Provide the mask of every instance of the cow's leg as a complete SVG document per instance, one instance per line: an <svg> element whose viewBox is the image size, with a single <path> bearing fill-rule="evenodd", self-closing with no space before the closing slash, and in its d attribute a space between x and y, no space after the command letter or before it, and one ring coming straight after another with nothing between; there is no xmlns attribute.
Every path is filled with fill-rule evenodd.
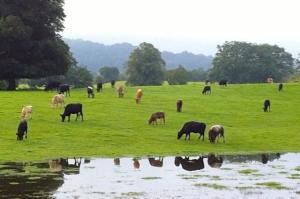
<svg viewBox="0 0 300 199"><path fill-rule="evenodd" d="M68 117L68 122L70 122L70 114Z"/></svg>
<svg viewBox="0 0 300 199"><path fill-rule="evenodd" d="M76 117L75 121L77 121L78 115L78 113L76 113Z"/></svg>
<svg viewBox="0 0 300 199"><path fill-rule="evenodd" d="M83 122L83 114L84 113L80 112L81 118Z"/></svg>

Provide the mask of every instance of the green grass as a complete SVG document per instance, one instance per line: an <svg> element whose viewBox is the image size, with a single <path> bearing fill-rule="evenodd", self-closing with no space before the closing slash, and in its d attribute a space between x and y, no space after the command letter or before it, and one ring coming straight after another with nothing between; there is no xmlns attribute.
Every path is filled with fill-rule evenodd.
<svg viewBox="0 0 300 199"><path fill-rule="evenodd" d="M117 98L116 91L106 85L103 93L97 93L94 99L87 98L85 89L71 89L71 97L66 98L66 103L79 102L83 104L84 122L79 121L75 122L74 114L69 122L62 123L59 114L63 112L63 108L50 108L50 101L55 92L31 91L0 92L0 161L10 160L14 161L47 159L61 157L85 157L96 156L107 157L175 155L179 154L186 155L193 155L212 152L221 153L290 152L300 150L300 127L299 123L300 113L300 84L286 84L282 92L277 92L277 85L258 84L230 85L226 88L221 88L217 85L212 85L212 95L201 95L203 84L194 83L182 86L171 86L167 85L142 87L144 95L140 104L136 105L134 101L134 93L138 87L125 87L125 97L121 99ZM191 133L191 141L177 140L177 133L184 123L191 120L206 122L207 128L214 124L220 124L224 126L226 143L209 144L207 136L207 129L204 142L197 139L197 135ZM19 120L22 105L33 105L32 119L28 121L29 127L28 140L21 142L16 141L16 130ZM150 114L157 111L164 111L166 115L166 125L152 126L147 124ZM262 112L262 104L265 99L271 99L271 113ZM183 113L176 113L176 102L179 98L183 100Z"/></svg>

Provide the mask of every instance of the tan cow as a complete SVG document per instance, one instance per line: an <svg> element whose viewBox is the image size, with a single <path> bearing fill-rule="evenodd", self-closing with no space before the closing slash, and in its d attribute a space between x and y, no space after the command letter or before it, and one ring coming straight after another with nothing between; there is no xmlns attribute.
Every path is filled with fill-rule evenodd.
<svg viewBox="0 0 300 199"><path fill-rule="evenodd" d="M58 104L62 105L61 106L61 108L64 104L64 96L65 98L64 94L58 94L54 95L51 101L51 106L53 107L55 107L53 106L58 107Z"/></svg>
<svg viewBox="0 0 300 199"><path fill-rule="evenodd" d="M124 96L124 89L123 85L119 85L117 88L118 97L121 98Z"/></svg>
<svg viewBox="0 0 300 199"><path fill-rule="evenodd" d="M135 95L136 104L139 104L142 96L143 95L142 90L143 89L138 89Z"/></svg>
<svg viewBox="0 0 300 199"><path fill-rule="evenodd" d="M24 106L21 111L21 118L24 119L28 119L32 117L31 115L32 113L32 107L34 106L28 105L26 106Z"/></svg>

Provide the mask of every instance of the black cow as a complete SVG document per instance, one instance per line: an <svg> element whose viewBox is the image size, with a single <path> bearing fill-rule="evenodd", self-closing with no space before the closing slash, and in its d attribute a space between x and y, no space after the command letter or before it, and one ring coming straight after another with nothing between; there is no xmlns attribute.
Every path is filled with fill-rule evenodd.
<svg viewBox="0 0 300 199"><path fill-rule="evenodd" d="M114 88L115 82L115 80L111 80L111 87Z"/></svg>
<svg viewBox="0 0 300 199"><path fill-rule="evenodd" d="M206 126L206 124L204 123L197 122L193 121L189 121L184 124L182 128L178 133L177 139L180 139L184 133L185 135L186 133L185 139L186 141L186 138L190 139L190 134L191 132L195 133L199 133L200 134L198 139L200 139L202 135L202 141L204 141L204 134Z"/></svg>
<svg viewBox="0 0 300 199"><path fill-rule="evenodd" d="M280 83L278 89L280 92L283 88L283 84L281 83Z"/></svg>
<svg viewBox="0 0 300 199"><path fill-rule="evenodd" d="M93 87L88 86L87 88L87 92L88 98L92 97L93 99L94 97Z"/></svg>
<svg viewBox="0 0 300 199"><path fill-rule="evenodd" d="M263 108L264 112L265 112L269 111L270 113L270 105L271 107L270 99L269 101L268 99L264 101L264 107Z"/></svg>
<svg viewBox="0 0 300 199"><path fill-rule="evenodd" d="M64 112L65 113L61 114L62 120L63 123L64 121L66 116L68 116L68 122L70 122L70 115L72 114L76 114L76 122L79 114L80 114L83 122L82 104L78 103L75 104L69 104L65 107Z"/></svg>
<svg viewBox="0 0 300 199"><path fill-rule="evenodd" d="M183 101L181 100L177 100L176 107L177 105L177 112L181 112L182 110Z"/></svg>
<svg viewBox="0 0 300 199"><path fill-rule="evenodd" d="M69 95L70 97L70 86L67 84L60 84L59 86L59 90L58 88L60 94L64 94L66 91L66 96Z"/></svg>
<svg viewBox="0 0 300 199"><path fill-rule="evenodd" d="M205 86L203 89L202 94L211 94L211 86Z"/></svg>
<svg viewBox="0 0 300 199"><path fill-rule="evenodd" d="M45 91L48 91L54 89L58 90L59 86L61 83L62 82L54 81L49 81L51 82L47 82L45 86Z"/></svg>
<svg viewBox="0 0 300 199"><path fill-rule="evenodd" d="M220 80L219 83L220 86L227 86L228 81L223 79L224 80Z"/></svg>
<svg viewBox="0 0 300 199"><path fill-rule="evenodd" d="M213 125L209 130L208 135L209 133L209 139L210 143L215 143L215 139L218 138L219 140L219 137L223 137L223 141L225 144L224 129L221 125Z"/></svg>
<svg viewBox="0 0 300 199"><path fill-rule="evenodd" d="M189 157L181 158L183 157L175 157L175 166L179 166L181 163L181 165L184 170L191 171L200 170L204 168L204 166L203 157L199 157L198 159L194 159L190 160Z"/></svg>
<svg viewBox="0 0 300 199"><path fill-rule="evenodd" d="M97 92L103 91L102 90L103 84L104 83L100 82L98 83L97 84Z"/></svg>
<svg viewBox="0 0 300 199"><path fill-rule="evenodd" d="M23 137L25 133L25 137L27 140L27 134L28 126L26 120L21 120L18 126L17 133L16 132L17 138L17 140L23 140Z"/></svg>

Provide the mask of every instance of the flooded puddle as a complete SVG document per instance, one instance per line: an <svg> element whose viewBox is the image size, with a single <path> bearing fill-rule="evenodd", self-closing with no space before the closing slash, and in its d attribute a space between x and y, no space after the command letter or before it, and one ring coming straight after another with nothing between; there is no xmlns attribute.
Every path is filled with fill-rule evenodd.
<svg viewBox="0 0 300 199"><path fill-rule="evenodd" d="M58 159L34 163L30 162L18 163L10 162L0 163L0 198L114 198L199 198L203 197L210 198L300 198L300 153L288 153L284 154L233 155L209 155L193 157L167 157L145 158L96 158L88 159L80 158Z"/></svg>

